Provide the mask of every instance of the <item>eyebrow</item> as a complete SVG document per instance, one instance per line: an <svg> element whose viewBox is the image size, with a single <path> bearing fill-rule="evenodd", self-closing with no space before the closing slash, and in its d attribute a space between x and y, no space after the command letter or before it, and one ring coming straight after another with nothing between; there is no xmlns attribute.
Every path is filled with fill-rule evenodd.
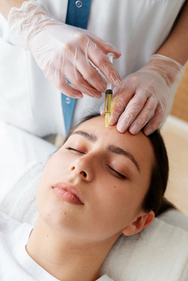
<svg viewBox="0 0 188 281"><path fill-rule="evenodd" d="M140 172L140 168L138 163L134 157L130 152L126 151L119 147L114 145L108 145L107 148L108 151L116 154L126 156L124 157L129 158L136 167L138 171L139 172ZM80 135L84 137L90 141L92 142L96 142L97 140L97 136L96 136L93 134L92 134L79 130L80 131L76 131L72 133L72 135L75 134Z"/></svg>
<svg viewBox="0 0 188 281"><path fill-rule="evenodd" d="M75 134L76 134L80 135L84 137L90 141L92 142L96 142L97 141L97 137L95 135L79 130L74 132L73 131L72 135Z"/></svg>

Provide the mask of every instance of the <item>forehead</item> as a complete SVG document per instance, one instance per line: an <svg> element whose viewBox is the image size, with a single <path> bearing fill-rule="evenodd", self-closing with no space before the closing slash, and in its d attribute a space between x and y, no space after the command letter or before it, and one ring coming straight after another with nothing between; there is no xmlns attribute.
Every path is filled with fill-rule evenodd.
<svg viewBox="0 0 188 281"><path fill-rule="evenodd" d="M116 126L111 126L105 127L105 120L104 116L97 116L80 124L75 130L76 131L83 131L88 133L94 136L96 140L92 143L100 143L101 146L105 146L109 144L113 144L133 154L138 161L141 162L148 160L149 166L151 166L154 162L154 154L152 145L149 138L144 135L143 132L139 132L136 136L131 134L127 131L124 133L119 133L116 128Z"/></svg>

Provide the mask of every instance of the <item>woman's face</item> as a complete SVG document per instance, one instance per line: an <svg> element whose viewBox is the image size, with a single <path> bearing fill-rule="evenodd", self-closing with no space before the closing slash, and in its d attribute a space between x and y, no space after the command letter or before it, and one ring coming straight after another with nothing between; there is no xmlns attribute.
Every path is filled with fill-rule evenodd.
<svg viewBox="0 0 188 281"><path fill-rule="evenodd" d="M144 198L149 186L152 167L154 163L154 156L152 146L149 139L141 132L134 136L128 132L121 134L116 130L116 126L111 126L105 129L104 118L100 116L87 121L83 123L78 127L61 148L51 157L46 166L39 184L37 195L37 204L40 216L52 229L70 237L73 236L81 239L93 241L108 239L113 236L119 236L122 232L122 230L134 222L137 218L143 214L141 207Z"/></svg>

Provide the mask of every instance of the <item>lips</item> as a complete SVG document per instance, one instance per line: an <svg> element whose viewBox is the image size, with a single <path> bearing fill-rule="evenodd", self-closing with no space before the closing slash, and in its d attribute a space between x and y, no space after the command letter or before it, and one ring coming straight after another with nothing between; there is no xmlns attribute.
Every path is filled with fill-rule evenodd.
<svg viewBox="0 0 188 281"><path fill-rule="evenodd" d="M61 182L63 183L59 183L53 186L52 187L54 193L56 197L57 197L62 200L67 202L70 203L78 205L84 205L84 199L82 195L76 186L70 184L66 182Z"/></svg>

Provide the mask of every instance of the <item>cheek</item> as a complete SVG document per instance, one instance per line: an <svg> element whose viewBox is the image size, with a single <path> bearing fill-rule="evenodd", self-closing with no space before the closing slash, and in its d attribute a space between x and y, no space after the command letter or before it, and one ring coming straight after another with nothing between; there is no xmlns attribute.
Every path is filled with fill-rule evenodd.
<svg viewBox="0 0 188 281"><path fill-rule="evenodd" d="M58 180L68 168L68 162L67 158L62 155L60 154L62 153L56 153L58 154L54 154L54 156L52 156L46 165L46 166L42 177L44 182L45 180L47 184L52 184L57 183Z"/></svg>
<svg viewBox="0 0 188 281"><path fill-rule="evenodd" d="M106 176L106 177L100 179L98 182L97 186L99 186L99 190L97 191L101 194L101 198L104 198L104 202L112 206L117 206L119 203L119 206L124 206L129 204L132 202L132 198L134 198L135 189L133 185L130 181L122 181L112 176Z"/></svg>
<svg viewBox="0 0 188 281"><path fill-rule="evenodd" d="M62 171L64 171L64 163L66 162L62 161L58 156L57 158L54 154L47 163L44 170L39 183L37 191L36 199L38 208L44 204L48 201L50 196L51 188L54 184L62 180L63 180L63 175Z"/></svg>
<svg viewBox="0 0 188 281"><path fill-rule="evenodd" d="M110 220L112 223L112 219L116 224L116 221L129 223L132 222L139 212L144 198L145 192L145 187L137 182L133 183L127 180L122 182L112 178L111 180L102 179L101 182L98 182L98 194L100 194L101 204L101 209L98 211L105 214L105 220L108 221Z"/></svg>
<svg viewBox="0 0 188 281"><path fill-rule="evenodd" d="M115 223L118 221L125 222L129 223L135 216L136 211L137 213L139 202L139 198L135 199L137 193L135 187L130 184L129 182L122 184L115 180L113 182L112 178L109 182L105 181L101 181L98 185L98 190L97 194L100 196L95 199L99 202L96 202L95 201L96 207L100 201L101 202L100 206L101 207L96 210L99 214L104 214L104 220L109 223L109 221Z"/></svg>

